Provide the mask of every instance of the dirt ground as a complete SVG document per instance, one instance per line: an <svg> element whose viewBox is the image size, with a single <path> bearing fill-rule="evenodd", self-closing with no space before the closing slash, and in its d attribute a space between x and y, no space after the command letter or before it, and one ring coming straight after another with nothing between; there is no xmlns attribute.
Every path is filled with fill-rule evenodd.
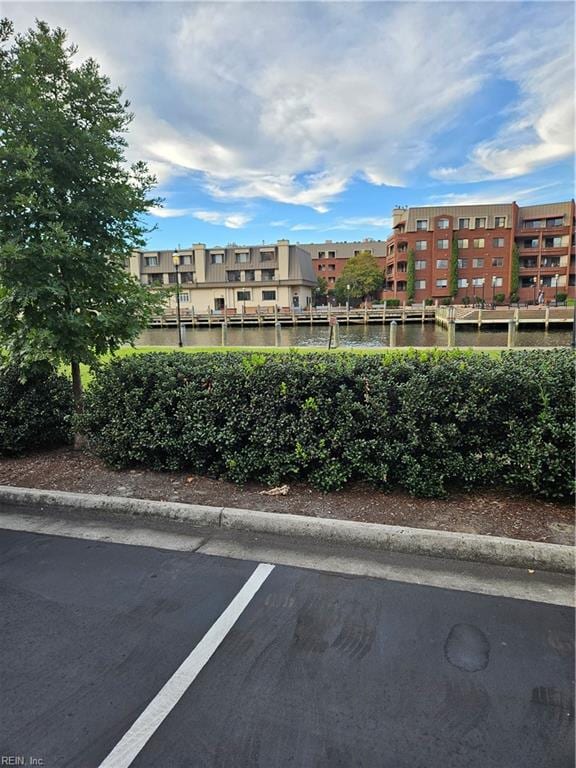
<svg viewBox="0 0 576 768"><path fill-rule="evenodd" d="M224 506L349 520L493 535L571 545L574 541L574 508L571 504L550 502L526 495L518 495L507 489L494 489L471 493L455 493L442 500L416 499L401 491L385 492L376 490L363 484L355 484L340 492L325 494L302 484L290 484L287 495L271 496L261 494L267 487L254 483L240 487L227 482L184 473L163 473L140 469L117 471L109 469L99 460L85 452L77 452L70 449L58 449L25 457L0 460L0 484L48 489L204 504L212 506Z"/></svg>

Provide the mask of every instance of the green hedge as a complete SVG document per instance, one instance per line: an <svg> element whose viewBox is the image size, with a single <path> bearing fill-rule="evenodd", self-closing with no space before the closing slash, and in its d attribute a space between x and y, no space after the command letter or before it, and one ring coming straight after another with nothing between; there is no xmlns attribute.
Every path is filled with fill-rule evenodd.
<svg viewBox="0 0 576 768"><path fill-rule="evenodd" d="M361 479L383 488L401 487L418 496L442 496L450 487L467 488L503 483L550 497L565 497L573 492L574 396L574 354L567 350L504 353L500 358L465 351L434 351L376 355L343 354L273 355L263 353L195 354L147 354L117 360L102 369L90 387L81 426L97 454L114 467L141 465L160 470L184 469L241 482L255 480L273 484L299 478L327 491L341 488L351 479Z"/></svg>
<svg viewBox="0 0 576 768"><path fill-rule="evenodd" d="M0 369L0 456L16 455L26 451L66 444L70 439L70 432L72 407L72 395L70 382L64 377L51 373L29 373L24 377L21 371L13 367Z"/></svg>

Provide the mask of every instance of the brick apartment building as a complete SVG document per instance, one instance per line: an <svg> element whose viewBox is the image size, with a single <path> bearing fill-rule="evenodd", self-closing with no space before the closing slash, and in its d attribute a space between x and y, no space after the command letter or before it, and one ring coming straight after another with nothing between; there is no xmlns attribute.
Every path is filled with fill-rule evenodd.
<svg viewBox="0 0 576 768"><path fill-rule="evenodd" d="M483 297L488 301L496 294L510 295L513 246L517 244L519 251L519 297L521 301L534 301L541 289L546 300L553 300L557 292L574 295L576 280L575 247L575 206L573 201L521 207L515 203L490 205L399 208L393 210L393 233L388 240L385 272L386 280L385 295L406 298L408 252L413 249L415 256L415 301L427 298L441 299L449 296L449 269L452 240L456 239L459 253L457 302L466 297Z"/></svg>
<svg viewBox="0 0 576 768"><path fill-rule="evenodd" d="M326 278L329 286L333 286L342 271L347 260L360 251L369 251L375 256L385 275L385 286L381 297L406 299L408 252L412 249L415 255L415 302L426 298L443 299L449 296L449 267L453 237L457 241L459 253L457 301L475 296L490 301L494 295L503 294L509 298L513 247L517 243L520 257L519 297L521 301L534 301L539 291L543 291L546 300L553 300L557 292L575 295L576 273L574 240L575 230L575 206L573 201L521 207L515 203L486 205L397 208L393 211L392 235L386 240L370 240L298 245L311 254L315 274Z"/></svg>

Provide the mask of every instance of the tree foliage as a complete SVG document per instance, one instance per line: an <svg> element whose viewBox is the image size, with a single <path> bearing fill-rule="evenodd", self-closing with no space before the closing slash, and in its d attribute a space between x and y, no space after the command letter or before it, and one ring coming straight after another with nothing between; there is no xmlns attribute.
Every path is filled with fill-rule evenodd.
<svg viewBox="0 0 576 768"><path fill-rule="evenodd" d="M374 256L368 251L362 251L348 260L345 265L341 275L336 281L334 288L334 292L340 304L349 297L354 300L367 299L377 293L384 283L384 276Z"/></svg>
<svg viewBox="0 0 576 768"><path fill-rule="evenodd" d="M517 244L514 244L512 251L511 268L510 293L512 300L516 300L518 295L519 283L519 250Z"/></svg>
<svg viewBox="0 0 576 768"><path fill-rule="evenodd" d="M452 240L450 263L449 266L449 279L448 283L449 287L449 294L451 297L455 297L458 291L458 266L459 252L457 240L454 236Z"/></svg>
<svg viewBox="0 0 576 768"><path fill-rule="evenodd" d="M7 349L13 365L71 363L79 400L79 362L93 364L101 354L114 351L122 344L133 340L165 299L141 286L125 269L131 250L145 245L146 228L141 217L150 206L159 202L149 197L155 181L144 163L126 164L126 132L133 117L120 89L114 88L93 59L75 62L76 46L68 45L65 31L40 21L24 35L14 36L12 24L4 18L0 25L0 342Z"/></svg>
<svg viewBox="0 0 576 768"><path fill-rule="evenodd" d="M407 300L410 302L414 300L415 296L415 253L413 249L410 249L408 253L407 260Z"/></svg>

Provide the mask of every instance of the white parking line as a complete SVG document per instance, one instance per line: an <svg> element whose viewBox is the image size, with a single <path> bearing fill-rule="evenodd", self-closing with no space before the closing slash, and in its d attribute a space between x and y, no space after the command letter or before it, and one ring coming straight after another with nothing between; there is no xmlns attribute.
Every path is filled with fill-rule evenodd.
<svg viewBox="0 0 576 768"><path fill-rule="evenodd" d="M128 768L154 733L178 702L217 649L273 569L273 565L260 563L236 596L181 665L145 709L131 727L101 764L99 768Z"/></svg>

